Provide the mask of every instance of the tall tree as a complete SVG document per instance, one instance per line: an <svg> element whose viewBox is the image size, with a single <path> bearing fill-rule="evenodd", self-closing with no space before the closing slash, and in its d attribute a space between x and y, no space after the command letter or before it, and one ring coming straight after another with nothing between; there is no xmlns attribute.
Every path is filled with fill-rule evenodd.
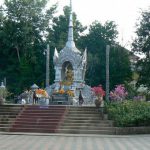
<svg viewBox="0 0 150 150"><path fill-rule="evenodd" d="M110 87L113 88L115 87L113 86L120 84L124 84L126 80L127 82L132 80L131 64L129 58L130 54L128 50L126 48L122 47L121 46L116 44L116 45L113 46L110 51Z"/></svg>
<svg viewBox="0 0 150 150"><path fill-rule="evenodd" d="M28 87L35 82L38 84L41 84L45 78L45 72L44 62L43 50L46 44L45 45L44 37L46 32L49 27L49 23L52 18L56 8L56 4L49 9L45 11L44 10L46 6L47 0L5 0L5 4L2 8L2 12L5 12L4 15L5 18L2 24L3 28L0 33L0 39L1 43L0 48L0 57L3 59L0 59L0 76L4 77L5 76L7 80L9 87L13 92L20 92L24 88Z"/></svg>
<svg viewBox="0 0 150 150"><path fill-rule="evenodd" d="M150 87L150 9L149 9L146 11L141 12L141 16L137 24L137 28L136 33L137 36L133 42L133 51L139 53L143 53L145 56L146 57L140 60L139 60L137 65L138 67L139 79L138 83L141 84L146 85L149 89Z"/></svg>
<svg viewBox="0 0 150 150"><path fill-rule="evenodd" d="M107 21L103 26L99 21L95 21L90 27L89 32L87 35L82 37L81 40L80 46L83 47L87 47L88 51L88 64L86 76L87 83L90 85L97 85L101 83L104 87L105 86L106 68L105 64L106 54L106 45L111 45L110 56L110 87L112 88L117 84L123 83L126 80L131 77L130 68L130 64L127 52L126 50L117 44L115 40L118 34L115 23L111 21ZM114 47L116 48L112 48L112 45L116 46Z"/></svg>

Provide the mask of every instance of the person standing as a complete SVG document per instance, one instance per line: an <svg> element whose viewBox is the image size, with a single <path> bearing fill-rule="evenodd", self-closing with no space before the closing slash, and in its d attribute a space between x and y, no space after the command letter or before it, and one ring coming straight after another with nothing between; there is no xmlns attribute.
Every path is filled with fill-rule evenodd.
<svg viewBox="0 0 150 150"><path fill-rule="evenodd" d="M36 104L38 102L38 98L36 94L36 91L34 89L33 94L33 104Z"/></svg>
<svg viewBox="0 0 150 150"><path fill-rule="evenodd" d="M79 105L82 106L83 102L84 102L83 97L80 89L79 98Z"/></svg>

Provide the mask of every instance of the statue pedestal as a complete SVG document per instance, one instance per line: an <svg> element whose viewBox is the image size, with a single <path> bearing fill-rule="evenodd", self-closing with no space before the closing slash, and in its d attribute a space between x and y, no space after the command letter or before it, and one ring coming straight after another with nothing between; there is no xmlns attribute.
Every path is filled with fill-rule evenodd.
<svg viewBox="0 0 150 150"><path fill-rule="evenodd" d="M59 105L69 105L69 99L68 95L64 94L53 94L52 96L52 100L51 100L50 104Z"/></svg>

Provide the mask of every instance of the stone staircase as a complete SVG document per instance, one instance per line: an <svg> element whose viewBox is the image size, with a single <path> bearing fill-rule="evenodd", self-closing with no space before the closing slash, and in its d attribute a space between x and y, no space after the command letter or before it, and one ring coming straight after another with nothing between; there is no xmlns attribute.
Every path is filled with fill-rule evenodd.
<svg viewBox="0 0 150 150"><path fill-rule="evenodd" d="M26 105L23 110L20 114L16 119L15 121L10 129L11 132L29 132L46 133L55 133L55 132L59 126L59 125L63 120L63 118L66 112L66 106L48 106L30 105Z"/></svg>
<svg viewBox="0 0 150 150"><path fill-rule="evenodd" d="M0 131L9 131L9 129L20 112L23 108L23 106L19 105L0 105Z"/></svg>
<svg viewBox="0 0 150 150"><path fill-rule="evenodd" d="M113 125L112 121L105 119L103 119L102 115L97 110L95 107L89 107L85 106L81 107L69 106L63 106L53 105L49 106L31 105L4 105L0 106L0 131L15 132L26 132L47 133L56 133L77 134L115 134L115 127L111 126Z"/></svg>
<svg viewBox="0 0 150 150"><path fill-rule="evenodd" d="M60 126L58 130L57 128L57 133L61 133L80 134L115 134L115 129L112 125L112 121L104 119L103 118L101 114L97 111L95 107L75 107L71 106L73 107L68 108L68 111L64 119L64 121Z"/></svg>

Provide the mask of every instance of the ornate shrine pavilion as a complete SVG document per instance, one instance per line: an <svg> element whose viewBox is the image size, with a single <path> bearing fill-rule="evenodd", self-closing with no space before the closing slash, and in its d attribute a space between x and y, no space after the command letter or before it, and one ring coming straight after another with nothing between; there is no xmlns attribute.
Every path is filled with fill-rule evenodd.
<svg viewBox="0 0 150 150"><path fill-rule="evenodd" d="M54 54L53 59L55 71L55 77L54 84L47 88L47 90L50 96L55 91L57 91L62 88L62 89L66 90L70 90L74 92L74 98L77 99L78 99L80 90L86 104L89 102L90 102L91 94L91 87L85 84L85 80L84 82L86 69L87 61L87 50L84 51L83 54L77 48L74 41L73 32L73 21L72 16L73 18L72 9L72 1L70 0L70 15L69 24L68 35L68 39L64 48L59 52L58 52L56 48Z"/></svg>

